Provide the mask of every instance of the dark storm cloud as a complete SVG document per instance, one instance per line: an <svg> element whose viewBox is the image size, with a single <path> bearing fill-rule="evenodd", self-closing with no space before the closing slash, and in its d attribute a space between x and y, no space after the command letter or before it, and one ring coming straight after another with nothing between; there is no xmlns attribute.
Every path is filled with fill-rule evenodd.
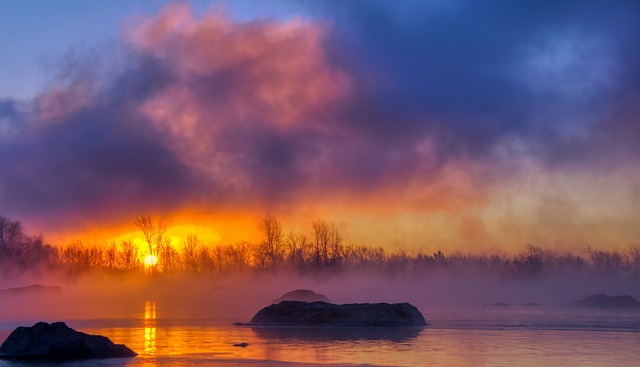
<svg viewBox="0 0 640 367"><path fill-rule="evenodd" d="M135 213L141 210L154 210L174 204L179 195L183 200L195 186L189 170L177 162L147 121L136 112L136 98L143 98L146 92L158 84L159 75L142 60L137 60L119 79L110 81L110 90L101 92L101 97L95 96L62 115L55 114L52 120L42 121L38 115L48 115L34 107L30 114L22 116L20 124L26 130L19 139L6 140L0 147L0 169L3 173L0 195L3 210L25 216L36 213L40 215L69 210L78 210L80 214L90 212L99 217L102 210L118 209ZM74 84L65 89L74 90ZM39 100L48 98L45 93Z"/></svg>
<svg viewBox="0 0 640 367"><path fill-rule="evenodd" d="M322 10L335 20L330 46L335 61L354 75L364 76L355 80L356 98L346 116L380 140L397 139L403 144L426 133L440 140L439 152L446 157L459 154L487 155L505 138L514 136L531 145L541 159L551 162L588 154L591 144L615 124L610 115L626 104L620 97L637 96L640 89L637 44L640 37L640 3L633 1L606 2L598 1L564 1L560 2L530 1L422 1L395 3L379 1L362 2L352 1L338 5L321 3ZM633 143L625 135L619 135L622 144ZM364 73L374 74L374 78L367 78Z"/></svg>

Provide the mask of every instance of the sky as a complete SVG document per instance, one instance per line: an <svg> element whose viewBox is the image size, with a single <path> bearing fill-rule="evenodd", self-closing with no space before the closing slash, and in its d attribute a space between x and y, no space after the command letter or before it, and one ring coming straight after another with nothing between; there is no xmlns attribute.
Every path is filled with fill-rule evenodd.
<svg viewBox="0 0 640 367"><path fill-rule="evenodd" d="M640 50L640 4L636 1L426 1L234 1L222 2L112 1L108 2L9 0L0 3L0 214L21 221L29 233L40 233L55 245L78 239L94 243L139 236L132 223L136 216L150 214L166 221L175 240L196 232L212 244L258 239L256 223L268 211L282 219L286 230L309 234L314 218L334 223L347 242L422 251L437 249L468 252L514 251L527 244L563 250L616 249L640 242Z"/></svg>

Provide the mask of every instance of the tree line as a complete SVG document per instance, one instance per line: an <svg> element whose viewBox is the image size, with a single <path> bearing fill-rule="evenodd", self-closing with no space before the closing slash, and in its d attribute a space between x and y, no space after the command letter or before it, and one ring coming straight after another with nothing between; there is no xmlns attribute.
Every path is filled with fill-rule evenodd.
<svg viewBox="0 0 640 367"><path fill-rule="evenodd" d="M5 275L12 272L56 270L75 274L95 270L119 273L137 273L170 274L174 273L227 274L243 272L266 272L293 271L299 273L323 273L330 274L352 271L369 271L397 275L420 275L443 270L452 273L481 272L498 276L528 279L548 274L565 273L585 273L616 277L640 277L640 245L629 246L625 251L607 250L588 248L581 254L547 249L527 244L516 254L465 254L458 252L446 255L442 251L410 253L402 249L388 250L382 247L346 243L335 224L320 220L313 221L308 233L285 233L282 221L268 212L257 224L262 238L256 244L244 241L223 245L209 245L195 234L187 235L178 246L169 240L165 223L150 216L139 216L133 221L147 244L142 249L129 240L99 244L87 244L80 241L73 241L61 246L47 245L42 236L28 236L20 222L0 215L0 274ZM158 260L151 266L145 266L144 259L149 254Z"/></svg>

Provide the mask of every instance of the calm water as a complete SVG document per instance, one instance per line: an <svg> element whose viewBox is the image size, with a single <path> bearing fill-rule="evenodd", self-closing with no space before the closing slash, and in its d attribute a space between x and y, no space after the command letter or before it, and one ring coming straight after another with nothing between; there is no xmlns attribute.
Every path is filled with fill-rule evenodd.
<svg viewBox="0 0 640 367"><path fill-rule="evenodd" d="M196 365L231 366L359 365L393 366L638 366L640 362L640 312L625 312L582 310L559 307L475 307L455 309L422 309L430 324L424 329L383 330L282 328L278 329L258 329L231 326L231 320L175 318L164 318L158 313L154 302L147 302L142 313L121 319L81 320L69 321L68 325L81 331L105 335L118 343L123 343L139 353L138 358L66 363L56 365L88 366L92 365L111 366L192 366ZM5 321L0 321L0 339L4 340L11 330L26 321ZM25 364L0 360L0 366L20 366ZM232 346L242 342L250 343L246 348Z"/></svg>

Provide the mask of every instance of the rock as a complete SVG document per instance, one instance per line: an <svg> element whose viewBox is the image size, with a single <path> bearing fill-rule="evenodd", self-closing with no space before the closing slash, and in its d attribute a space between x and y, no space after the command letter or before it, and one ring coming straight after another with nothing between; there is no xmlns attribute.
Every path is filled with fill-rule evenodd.
<svg viewBox="0 0 640 367"><path fill-rule="evenodd" d="M133 357L138 355L127 347L120 344L115 344L106 337L98 335L91 335L76 331L68 327L62 322L49 323L39 322L31 327L18 327L13 331L0 347L0 358L9 359L35 359L54 360L119 357Z"/></svg>
<svg viewBox="0 0 640 367"><path fill-rule="evenodd" d="M244 342L240 343L236 343L232 345L236 347L238 347L245 348L250 345L248 344L250 343Z"/></svg>
<svg viewBox="0 0 640 367"><path fill-rule="evenodd" d="M595 295L589 296L571 303L569 305L577 306L595 308L618 309L633 309L640 308L640 302L628 295L608 296L605 294L597 294Z"/></svg>
<svg viewBox="0 0 640 367"><path fill-rule="evenodd" d="M15 295L32 295L53 294L57 294L61 293L61 286L45 286L38 284L34 284L29 286L11 288L0 290L0 294Z"/></svg>
<svg viewBox="0 0 640 367"><path fill-rule="evenodd" d="M506 307L511 306L510 304L502 302L494 302L496 303L489 304L485 304L485 306L496 307Z"/></svg>
<svg viewBox="0 0 640 367"><path fill-rule="evenodd" d="M311 290L303 289L299 289L286 293L271 303L279 303L282 301L291 301L314 302L325 302L329 303L330 301L325 295L319 294Z"/></svg>
<svg viewBox="0 0 640 367"><path fill-rule="evenodd" d="M314 326L381 327L404 327L423 326L427 324L423 316L417 308L408 303L398 303L394 304L382 303L346 304L340 305L323 302L315 302L311 303L296 301L284 301L261 309L251 320L252 325L273 326L293 326L297 325Z"/></svg>
<svg viewBox="0 0 640 367"><path fill-rule="evenodd" d="M523 304L520 306L529 307L539 307L540 305L534 302L528 302Z"/></svg>

